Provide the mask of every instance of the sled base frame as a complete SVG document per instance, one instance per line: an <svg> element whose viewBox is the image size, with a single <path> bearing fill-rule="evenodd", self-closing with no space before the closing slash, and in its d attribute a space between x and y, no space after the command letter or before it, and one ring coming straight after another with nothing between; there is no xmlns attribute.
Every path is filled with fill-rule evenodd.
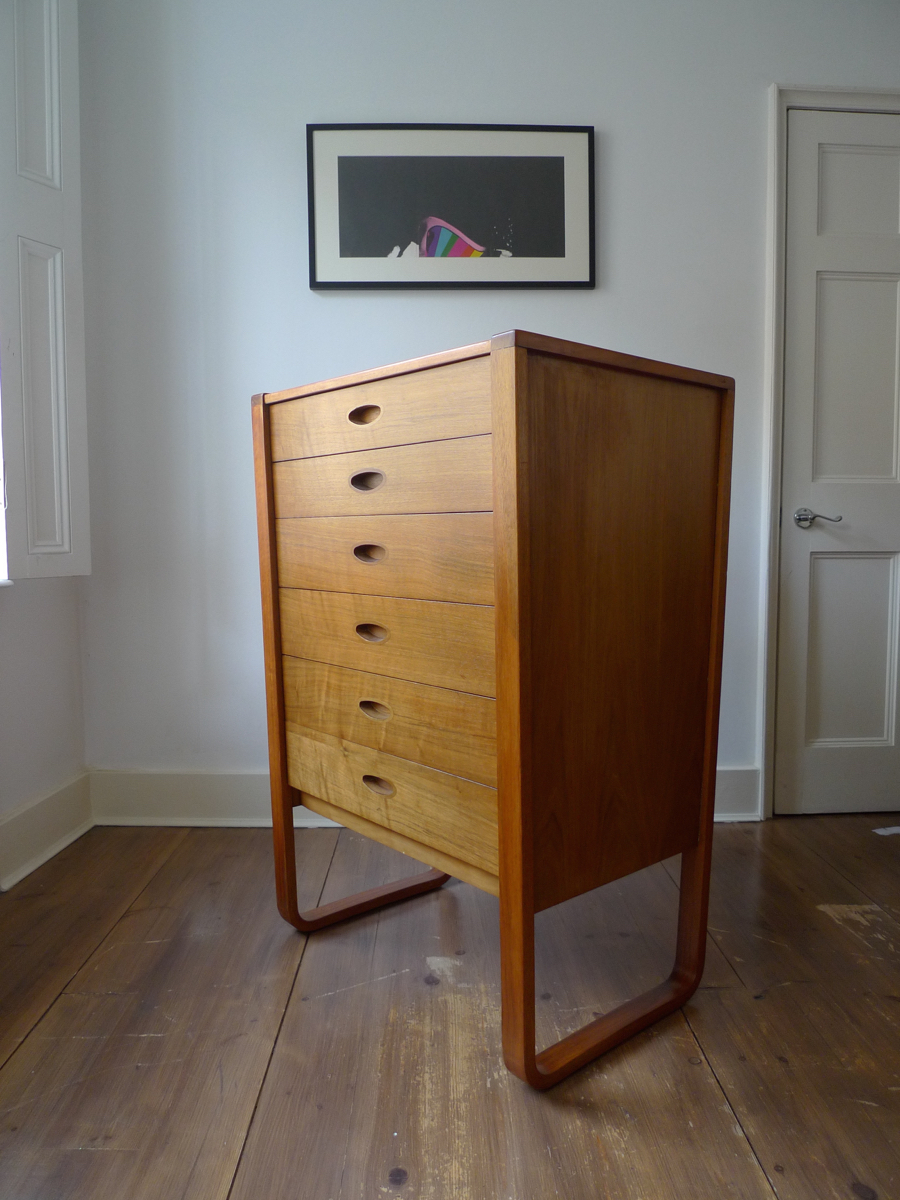
<svg viewBox="0 0 900 1200"><path fill-rule="evenodd" d="M537 1090L550 1088L593 1060L684 1005L698 987L704 969L709 882L710 839L704 838L700 844L682 854L681 889L675 962L670 976L656 987L629 1000L556 1043L537 1053L535 1042L534 913L523 911L523 906L505 902L501 891L502 1032L505 1063L511 1071Z"/></svg>
<svg viewBox="0 0 900 1200"><path fill-rule="evenodd" d="M709 838L703 838L700 844L682 855L681 886L675 963L670 977L651 990L629 1000L556 1043L537 1053L535 1043L534 914L509 903L501 892L502 1037L505 1062L509 1070L538 1091L548 1089L603 1054L684 1005L698 987L704 968L709 884ZM301 913L297 905L295 856L292 824L276 822L276 875L280 914L301 932L308 933L441 887L451 876L436 869L358 893Z"/></svg>

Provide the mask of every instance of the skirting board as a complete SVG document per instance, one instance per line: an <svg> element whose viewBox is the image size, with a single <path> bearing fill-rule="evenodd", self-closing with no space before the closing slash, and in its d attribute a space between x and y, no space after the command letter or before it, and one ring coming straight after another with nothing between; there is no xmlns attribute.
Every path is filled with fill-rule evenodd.
<svg viewBox="0 0 900 1200"><path fill-rule="evenodd" d="M95 823L91 812L90 776L86 773L51 793L37 798L0 818L0 891L6 891L90 829Z"/></svg>
<svg viewBox="0 0 900 1200"><path fill-rule="evenodd" d="M272 825L268 774L230 774L94 771L91 775L91 801L95 825L131 825L249 827L266 827ZM294 814L294 827L334 827L334 823L301 807Z"/></svg>
<svg viewBox="0 0 900 1200"><path fill-rule="evenodd" d="M106 825L271 826L268 774L226 774L93 771L91 775L91 801L95 824ZM716 797L716 821L754 821L760 819L759 795L760 773L757 768L720 768L717 772ZM295 827L331 827L334 823L303 808L295 810Z"/></svg>
<svg viewBox="0 0 900 1200"><path fill-rule="evenodd" d="M739 822L758 821L763 819L763 813L761 789L761 772L759 768L751 767L718 767L716 777L715 822Z"/></svg>
<svg viewBox="0 0 900 1200"><path fill-rule="evenodd" d="M0 818L0 891L6 891L94 825L256 827L271 826L268 775L108 771L92 771L19 809ZM756 768L720 768L717 773L716 821L760 821L760 771ZM334 827L334 823L301 807L295 811L294 825L298 828Z"/></svg>

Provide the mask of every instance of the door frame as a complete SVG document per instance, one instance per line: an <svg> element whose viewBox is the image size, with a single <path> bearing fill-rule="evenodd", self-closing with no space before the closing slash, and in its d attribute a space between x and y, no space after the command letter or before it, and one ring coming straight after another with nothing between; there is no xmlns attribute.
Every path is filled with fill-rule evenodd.
<svg viewBox="0 0 900 1200"><path fill-rule="evenodd" d="M785 246L787 187L787 115L790 109L824 110L845 112L900 113L900 92L891 90L823 89L784 87L773 83L769 89L769 140L767 193L766 319L763 427L763 445L768 447L768 456L763 465L763 530L769 531L765 548L760 675L762 682L762 727L761 818L767 819L773 816L777 681L784 392Z"/></svg>

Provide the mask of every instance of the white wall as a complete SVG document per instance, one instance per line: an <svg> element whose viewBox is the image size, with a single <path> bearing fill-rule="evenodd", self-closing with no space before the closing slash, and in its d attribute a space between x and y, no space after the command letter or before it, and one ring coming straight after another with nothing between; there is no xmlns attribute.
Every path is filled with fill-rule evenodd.
<svg viewBox="0 0 900 1200"><path fill-rule="evenodd" d="M83 181L94 567L85 595L87 761L105 769L249 771L265 769L264 711L249 420L249 395L466 343L517 326L736 376L738 396L730 576L720 762L758 765L765 231L766 90L769 83L895 88L900 87L900 6L890 0L678 0L458 1L454 3L267 0L84 0L81 6ZM307 289L304 125L332 121L448 121L594 124L598 131L598 289L593 292L313 294Z"/></svg>
<svg viewBox="0 0 900 1200"><path fill-rule="evenodd" d="M83 771L82 681L79 643L80 605L79 599L80 579L28 579L0 589L0 817L68 784Z"/></svg>

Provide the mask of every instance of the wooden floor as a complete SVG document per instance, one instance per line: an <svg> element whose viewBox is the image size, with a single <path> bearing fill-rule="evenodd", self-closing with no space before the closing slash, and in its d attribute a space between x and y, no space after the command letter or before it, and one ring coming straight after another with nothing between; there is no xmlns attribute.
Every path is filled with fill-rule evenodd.
<svg viewBox="0 0 900 1200"><path fill-rule="evenodd" d="M505 1071L501 1058L496 900L461 883L304 939L280 921L274 903L268 831L96 828L0 899L0 1196L7 1200L509 1200L703 1200L715 1197L866 1200L900 1199L900 838L875 835L873 828L900 824L900 813L870 817L785 818L767 824L717 827L708 965L703 986L686 1008L546 1094L536 1094ZM668 972L677 897L669 863L543 914L539 920L538 1004L541 1037L549 1041ZM410 862L344 830L299 832L301 893L306 906L407 874Z"/></svg>

